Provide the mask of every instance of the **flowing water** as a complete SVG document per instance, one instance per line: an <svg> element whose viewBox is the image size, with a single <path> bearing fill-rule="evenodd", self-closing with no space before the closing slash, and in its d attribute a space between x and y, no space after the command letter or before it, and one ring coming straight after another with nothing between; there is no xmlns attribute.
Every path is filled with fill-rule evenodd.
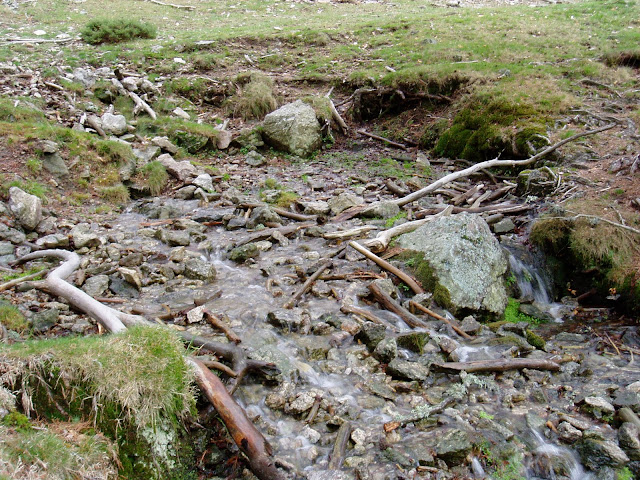
<svg viewBox="0 0 640 480"><path fill-rule="evenodd" d="M379 362L375 361L365 346L360 344L348 333L352 320L339 312L341 301L346 301L373 312L396 326L399 332L409 330L398 317L362 301L364 281L333 281L334 290L327 296L306 295L301 303L308 318L309 329L300 333L276 330L265 322L268 312L281 309L288 296L300 285L295 269L311 267L332 248L322 239L307 237L261 252L259 260L240 266L224 258L228 245L247 235L247 231L231 232L219 227L206 232L206 240L188 248L215 265L218 273L216 281L208 285L190 285L174 279L145 289L135 305L145 307L159 303L158 298L167 298L178 304L196 296L212 296L206 307L215 312L226 315L235 331L243 340L242 345L252 357L276 361L284 372L272 382L262 383L258 377L245 381L236 394L237 399L273 446L277 457L289 462L301 473L326 470L337 427L347 417L354 427L352 450L348 454L356 454L347 466L358 466L358 458L366 458L367 451L380 451L379 445L386 444L416 456L416 447L422 444L433 445L439 434L414 427L412 423L387 434L381 427L387 422L416 414L416 410L449 393L452 385L446 377L425 380L423 389L409 382L390 383ZM590 478L567 449L550 444L540 435L530 454L531 461L527 471L527 478L586 480ZM466 342L451 339L444 325L434 321L435 338L426 347L426 354L440 354L438 345L446 341L454 345L452 358L462 361L500 358L505 349L483 344L482 339ZM458 387L470 395L470 408L491 411L493 416L502 420L523 417L500 404L491 380L475 380L471 376ZM550 305L543 275L511 256L510 263L521 291L541 304ZM122 216L112 231L135 232L131 242L155 251L157 255L170 255L171 248L147 236L135 236L139 224L149 219L136 213L128 212ZM308 408L294 409L295 403L313 403L316 398L321 402L318 417L307 424ZM486 478L481 462L475 457L467 467L467 478ZM220 334L206 325L186 325L196 334L209 335L224 341ZM194 202L175 202L176 209L194 215L199 212ZM413 351L399 348L398 357L416 361L422 357ZM313 326L320 324L332 331L328 334L314 334ZM354 266L354 260L337 261L337 270ZM342 320L342 329L326 327L337 316ZM545 457L550 468L545 477L541 466ZM428 451L421 454L427 462L430 455ZM386 460L389 466L400 460ZM564 477L555 475L559 470Z"/></svg>

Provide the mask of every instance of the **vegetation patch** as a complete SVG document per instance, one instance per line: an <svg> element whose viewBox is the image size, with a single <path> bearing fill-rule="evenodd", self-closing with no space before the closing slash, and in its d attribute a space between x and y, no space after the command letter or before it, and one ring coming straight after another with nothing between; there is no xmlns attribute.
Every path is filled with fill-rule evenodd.
<svg viewBox="0 0 640 480"><path fill-rule="evenodd" d="M213 126L165 116L160 116L156 121L146 118L140 118L138 122L138 128L140 132L150 136L166 136L176 145L189 153L194 154L215 149L217 144L218 132Z"/></svg>
<svg viewBox="0 0 640 480"><path fill-rule="evenodd" d="M94 45L105 43L118 43L138 39L150 39L156 37L156 27L150 23L133 20L119 19L108 19L104 18L94 20L90 22L82 29L80 33L83 40L88 43Z"/></svg>
<svg viewBox="0 0 640 480"><path fill-rule="evenodd" d="M239 89L238 93L230 99L230 108L234 116L239 116L246 120L254 118L260 119L277 108L277 102L273 90L273 80L263 74L252 72L240 74L236 78L236 83Z"/></svg>
<svg viewBox="0 0 640 480"><path fill-rule="evenodd" d="M21 333L28 329L28 322L24 316L17 307L2 301L0 304L0 325L2 325L8 329Z"/></svg>
<svg viewBox="0 0 640 480"><path fill-rule="evenodd" d="M167 183L169 178L166 168L159 161L152 161L143 166L133 180L137 187L144 190L148 190L151 195L155 196L159 194Z"/></svg>

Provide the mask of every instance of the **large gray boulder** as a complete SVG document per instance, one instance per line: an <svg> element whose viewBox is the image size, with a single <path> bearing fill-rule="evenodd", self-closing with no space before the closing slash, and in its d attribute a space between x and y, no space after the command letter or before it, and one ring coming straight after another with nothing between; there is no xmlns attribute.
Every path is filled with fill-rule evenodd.
<svg viewBox="0 0 640 480"><path fill-rule="evenodd" d="M11 187L9 191L9 201L8 205L10 210L20 225L26 230L33 231L42 219L42 204L40 199L36 196L27 193L17 187Z"/></svg>
<svg viewBox="0 0 640 480"><path fill-rule="evenodd" d="M503 276L507 269L507 260L498 242L492 234L488 225L480 216L466 213L439 218L426 224L412 232L401 236L398 240L399 246L424 253L425 265L421 266L422 273L430 279L432 285L424 285L434 291L434 295L440 303L456 312L465 309L502 314L507 304L507 297Z"/></svg>
<svg viewBox="0 0 640 480"><path fill-rule="evenodd" d="M267 115L264 120L262 135L266 142L275 148L298 156L307 157L321 146L322 141L320 125L313 109L310 105L299 100L293 103L288 104Z"/></svg>

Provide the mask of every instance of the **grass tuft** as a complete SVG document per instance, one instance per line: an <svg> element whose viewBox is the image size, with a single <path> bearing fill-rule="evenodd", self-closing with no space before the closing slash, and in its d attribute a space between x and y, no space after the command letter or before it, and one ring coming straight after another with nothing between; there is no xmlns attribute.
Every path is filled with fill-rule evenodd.
<svg viewBox="0 0 640 480"><path fill-rule="evenodd" d="M254 72L239 74L235 81L241 86L238 94L231 98L231 102L233 115L241 117L245 120L255 118L261 118L277 108L277 103L273 91L273 81L267 76Z"/></svg>
<svg viewBox="0 0 640 480"><path fill-rule="evenodd" d="M81 31L81 38L86 42L93 45L105 43L118 43L139 38L148 39L156 37L156 27L149 23L132 20L118 19L96 19L87 24Z"/></svg>
<svg viewBox="0 0 640 480"><path fill-rule="evenodd" d="M103 187L99 189L99 194L102 198L111 203L117 205L123 205L127 203L130 199L129 191L126 186L120 183L120 184L109 186Z"/></svg>
<svg viewBox="0 0 640 480"><path fill-rule="evenodd" d="M152 161L145 165L136 176L135 180L138 185L148 188L151 195L155 196L159 194L167 183L169 176L164 166L159 161Z"/></svg>

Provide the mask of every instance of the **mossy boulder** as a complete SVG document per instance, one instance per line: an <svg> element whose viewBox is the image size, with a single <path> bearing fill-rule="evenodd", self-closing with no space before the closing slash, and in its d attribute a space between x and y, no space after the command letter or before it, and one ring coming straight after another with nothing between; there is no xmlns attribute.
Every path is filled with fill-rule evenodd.
<svg viewBox="0 0 640 480"><path fill-rule="evenodd" d="M268 144L279 150L303 157L307 157L321 146L322 141L321 130L314 108L298 99L298 101L285 105L277 110L266 115L263 125L263 137Z"/></svg>
<svg viewBox="0 0 640 480"><path fill-rule="evenodd" d="M398 246L423 253L423 260L415 264L417 277L423 282L424 286L433 292L435 300L443 306L456 312L469 310L490 312L501 316L507 304L507 297L503 276L507 270L507 261L503 252L485 221L478 215L463 213L440 218L398 238Z"/></svg>

